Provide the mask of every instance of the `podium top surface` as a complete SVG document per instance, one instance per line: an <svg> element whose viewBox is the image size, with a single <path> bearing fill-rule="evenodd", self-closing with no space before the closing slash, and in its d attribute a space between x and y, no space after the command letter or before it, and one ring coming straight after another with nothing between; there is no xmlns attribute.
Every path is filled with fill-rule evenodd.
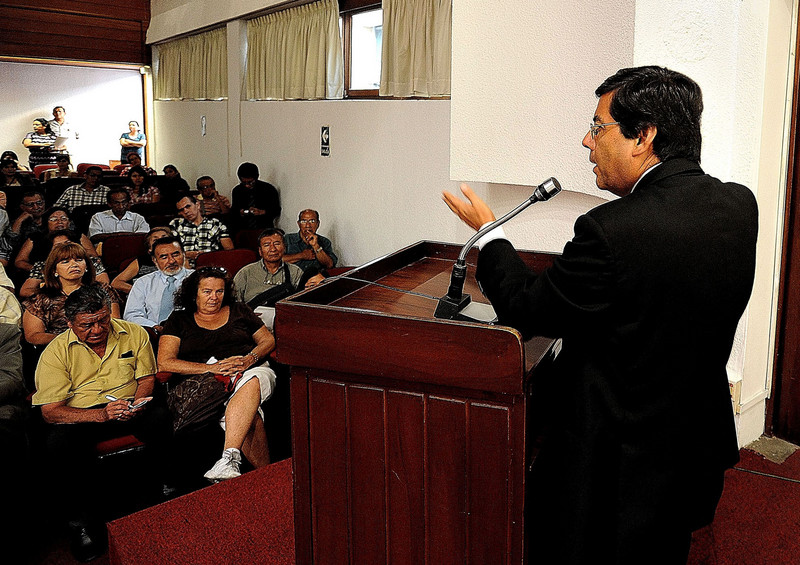
<svg viewBox="0 0 800 565"><path fill-rule="evenodd" d="M423 241L328 280L323 284L279 302L276 307L275 333L278 344L278 360L291 365L336 370L345 362L355 373L403 379L419 379L446 386L455 386L507 393L521 393L524 377L549 350L553 340L538 337L524 343L516 330L505 326L435 319L434 314L439 298L447 292L453 265L461 246ZM489 303L478 288L474 275L477 253L474 249L467 257L468 271L464 292L470 294L473 301ZM527 253L522 255L533 269L545 268L552 260L552 255Z"/></svg>

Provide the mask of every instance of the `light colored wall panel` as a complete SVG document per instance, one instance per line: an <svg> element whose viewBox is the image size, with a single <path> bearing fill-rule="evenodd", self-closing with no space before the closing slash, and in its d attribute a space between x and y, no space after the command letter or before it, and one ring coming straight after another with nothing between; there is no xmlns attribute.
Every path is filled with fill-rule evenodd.
<svg viewBox="0 0 800 565"><path fill-rule="evenodd" d="M215 178L219 191L229 195L233 185L227 173L228 155L228 136L227 107L225 102L213 101L155 101L154 106L155 135L156 139L154 146L157 162L160 168L167 164L174 164L190 185L194 188L196 178L203 175L210 175ZM204 115L206 119L206 135L202 134L202 119Z"/></svg>
<svg viewBox="0 0 800 565"><path fill-rule="evenodd" d="M26 133L32 131L32 120L38 117L52 118L52 108L58 104L67 109L67 119L80 132L80 139L69 144L73 163L92 162L105 164L120 157L119 137L128 130L127 124L131 119L143 124L143 104L142 77L137 70L126 70L38 64L0 62L0 75L3 85L0 101L0 150L14 150L23 162L27 162L29 152L21 143Z"/></svg>
<svg viewBox="0 0 800 565"><path fill-rule="evenodd" d="M593 91L608 75L633 63L634 0L605 0L594 2L567 0L559 2L527 1L487 3L479 0L453 0L453 18L451 178L534 186L549 176L556 176L568 190L597 194L586 149L580 145L597 106Z"/></svg>

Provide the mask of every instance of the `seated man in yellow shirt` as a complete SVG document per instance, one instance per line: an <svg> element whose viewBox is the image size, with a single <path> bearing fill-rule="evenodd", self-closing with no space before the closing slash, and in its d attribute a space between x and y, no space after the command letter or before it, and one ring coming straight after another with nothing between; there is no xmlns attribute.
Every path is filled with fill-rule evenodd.
<svg viewBox="0 0 800 565"><path fill-rule="evenodd" d="M67 510L72 539L72 550L78 560L85 561L105 550L105 529L101 519L102 502L131 493L130 487L142 478L130 476L103 477L96 468L95 445L103 440L132 434L147 444L150 452L158 463L152 470L155 475L169 466L164 463L172 434L171 419L162 398L153 398L156 368L154 356L146 331L138 325L111 317L109 297L101 287L85 286L72 292L66 300L65 311L70 329L57 336L42 353L35 375L36 390L32 403L40 407L45 424L45 444L51 476L47 483L61 503L55 506Z"/></svg>

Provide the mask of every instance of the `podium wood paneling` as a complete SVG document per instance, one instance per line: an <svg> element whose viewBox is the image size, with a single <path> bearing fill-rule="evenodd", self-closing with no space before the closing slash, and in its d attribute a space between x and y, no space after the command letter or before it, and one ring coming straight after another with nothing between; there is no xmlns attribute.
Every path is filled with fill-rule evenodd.
<svg viewBox="0 0 800 565"><path fill-rule="evenodd" d="M516 331L507 327L433 319L437 298L446 292L451 268L459 247L423 241L277 304L276 331L278 360L292 366L292 413L297 563L335 564L352 563L508 564L524 562L524 494L528 439L526 434L528 377L550 358L552 341L540 337L524 344ZM524 257L535 270L545 267L553 258L540 254L529 254ZM472 279L467 288L475 300L485 301Z"/></svg>

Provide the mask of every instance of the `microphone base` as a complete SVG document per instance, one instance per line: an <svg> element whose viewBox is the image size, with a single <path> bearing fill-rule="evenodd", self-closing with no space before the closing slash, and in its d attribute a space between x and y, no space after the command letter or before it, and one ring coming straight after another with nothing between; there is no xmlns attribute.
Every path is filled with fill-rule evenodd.
<svg viewBox="0 0 800 565"><path fill-rule="evenodd" d="M461 298L457 301L446 295L440 299L434 314L434 318L451 320L456 319L459 314L471 301L471 296L468 294L462 294Z"/></svg>

